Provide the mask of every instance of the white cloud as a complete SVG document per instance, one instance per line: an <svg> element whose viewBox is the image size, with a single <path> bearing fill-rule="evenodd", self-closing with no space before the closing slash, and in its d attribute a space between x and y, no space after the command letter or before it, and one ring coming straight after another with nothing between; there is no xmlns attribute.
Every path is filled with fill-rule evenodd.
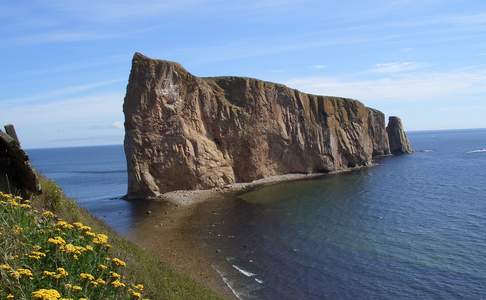
<svg viewBox="0 0 486 300"><path fill-rule="evenodd" d="M328 67L329 66L321 64L318 64L314 65L309 66L314 69L324 69Z"/></svg>
<svg viewBox="0 0 486 300"><path fill-rule="evenodd" d="M124 129L124 126L123 122L119 121L116 121L111 124L112 126L113 127L119 129Z"/></svg>
<svg viewBox="0 0 486 300"><path fill-rule="evenodd" d="M406 62L391 62L387 63L377 64L375 66L371 71L377 73L399 73L414 70L418 68L418 64L415 62L410 61Z"/></svg>
<svg viewBox="0 0 486 300"><path fill-rule="evenodd" d="M198 5L207 2L207 0L180 0L176 1L164 0L151 0L137 1L127 0L79 1L60 0L42 1L37 2L42 6L48 7L65 15L68 15L86 21L98 23L110 21L117 21L130 19L134 21L145 18L170 14L177 11L191 9Z"/></svg>
<svg viewBox="0 0 486 300"><path fill-rule="evenodd" d="M45 32L25 35L16 37L7 41L22 45L39 44L60 43L77 42L81 42L97 40L103 40L117 37L117 34L105 34L97 32L83 31L49 31Z"/></svg>
<svg viewBox="0 0 486 300"><path fill-rule="evenodd" d="M441 72L420 72L408 73L398 76L386 76L375 79L359 79L339 77L316 77L298 78L287 81L287 85L310 93L326 95L333 95L353 98L365 101L380 101L384 100L389 101L393 100L397 101L418 100L459 100L464 97L486 93L486 71L479 69L474 69L466 70L449 70Z"/></svg>
<svg viewBox="0 0 486 300"><path fill-rule="evenodd" d="M40 100L44 100L53 101L61 97L68 96L80 93L86 92L118 83L125 81L123 80L107 80L103 81L90 83L59 88L48 91L35 94L23 97L14 98L0 99L0 103L4 104L12 104L19 105L19 103L28 103L35 102Z"/></svg>
<svg viewBox="0 0 486 300"><path fill-rule="evenodd" d="M106 120L120 120L123 116L122 110L123 92L102 92L95 95L67 98L62 101L13 106L0 102L0 118L2 122L15 124L22 143L26 148L37 147L67 146L66 140L72 140L74 145L80 145L75 140L79 141L86 145L103 143L107 144L120 143L123 139L123 131L106 124ZM102 136L112 136L112 139L100 142L96 139Z"/></svg>

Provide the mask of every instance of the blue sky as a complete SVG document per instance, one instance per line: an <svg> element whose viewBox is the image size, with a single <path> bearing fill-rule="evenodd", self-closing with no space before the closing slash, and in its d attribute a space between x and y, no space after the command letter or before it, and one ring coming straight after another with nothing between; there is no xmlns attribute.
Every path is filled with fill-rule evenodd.
<svg viewBox="0 0 486 300"><path fill-rule="evenodd" d="M224 1L216 0L140 1L110 0L98 1L50 0L14 1L0 0L1 39L0 48L0 123L15 123L24 147L28 148L110 144L118 144L123 142L123 119L122 106L133 52L138 51L152 57L177 61L193 74L201 76L230 75L248 76L283 83L306 92L355 98L390 115L402 116L408 130L418 130L486 127L486 2L482 0L366 0L354 1L268 0Z"/></svg>

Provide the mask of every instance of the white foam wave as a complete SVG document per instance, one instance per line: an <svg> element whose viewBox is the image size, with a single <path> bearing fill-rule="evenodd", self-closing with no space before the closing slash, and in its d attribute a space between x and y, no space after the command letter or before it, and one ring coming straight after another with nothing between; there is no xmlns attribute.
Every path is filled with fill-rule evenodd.
<svg viewBox="0 0 486 300"><path fill-rule="evenodd" d="M237 299L242 300L243 300L241 296L231 284L231 283L224 275L224 274L213 265L213 269L219 274L223 281L226 285L231 291L235 296Z"/></svg>
<svg viewBox="0 0 486 300"><path fill-rule="evenodd" d="M252 273L241 268L235 265L232 265L233 269L234 268L244 275L248 277L252 277L258 275L253 273Z"/></svg>
<svg viewBox="0 0 486 300"><path fill-rule="evenodd" d="M257 278L255 278L255 281L260 284L263 284L264 281Z"/></svg>
<svg viewBox="0 0 486 300"><path fill-rule="evenodd" d="M482 153L486 152L486 148L482 148L484 149L480 149L467 152L467 153L471 154L476 153Z"/></svg>

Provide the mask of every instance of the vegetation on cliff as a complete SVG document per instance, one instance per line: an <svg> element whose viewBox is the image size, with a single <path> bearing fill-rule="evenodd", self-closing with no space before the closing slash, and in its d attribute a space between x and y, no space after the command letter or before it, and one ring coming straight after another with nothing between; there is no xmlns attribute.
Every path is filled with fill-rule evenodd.
<svg viewBox="0 0 486 300"><path fill-rule="evenodd" d="M63 195L62 191L54 182L41 178L43 194L27 200L8 194L0 193L0 299L140 299L144 298L159 299L218 299L216 295L185 277L175 273L166 265L135 245L119 237L104 225Z"/></svg>

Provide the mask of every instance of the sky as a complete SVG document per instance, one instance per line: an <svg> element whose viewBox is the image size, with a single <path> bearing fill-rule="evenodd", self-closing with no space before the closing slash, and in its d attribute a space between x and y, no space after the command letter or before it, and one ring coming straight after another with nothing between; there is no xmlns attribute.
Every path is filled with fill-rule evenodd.
<svg viewBox="0 0 486 300"><path fill-rule="evenodd" d="M344 0L340 1L284 0L170 0L96 0L44 0L18 1L0 0L0 124L13 123L25 148L34 148L121 144L124 136L122 106L133 54L137 51L151 57L180 62L190 73L199 76L235 75L252 77L282 83L305 92L354 98L389 115L401 116L407 130L486 128L486 0Z"/></svg>

